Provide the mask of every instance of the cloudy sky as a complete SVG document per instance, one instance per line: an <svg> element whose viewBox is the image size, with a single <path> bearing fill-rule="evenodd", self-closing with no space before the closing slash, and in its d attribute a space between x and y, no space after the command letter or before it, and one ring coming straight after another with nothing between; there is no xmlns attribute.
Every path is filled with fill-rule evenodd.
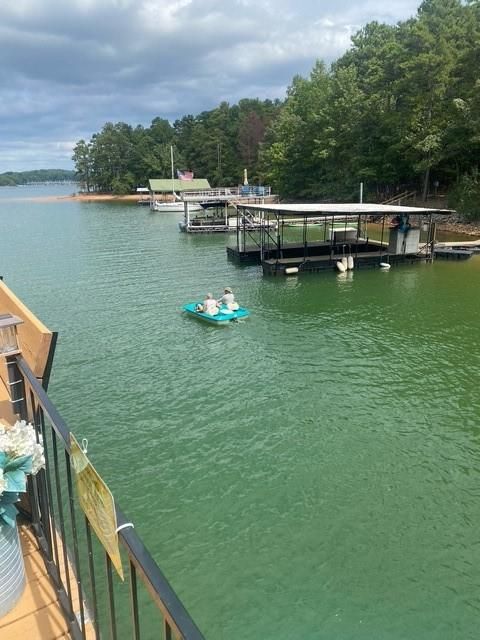
<svg viewBox="0 0 480 640"><path fill-rule="evenodd" d="M211 109L224 100L232 104L243 98L283 98L294 74L308 75L317 57L331 63L349 47L351 35L370 20L393 23L413 16L421 0L1 0L0 41L0 172L45 168L73 168L71 157L73 144L81 138L88 139L108 121L147 125L157 116L173 120L184 115Z"/></svg>

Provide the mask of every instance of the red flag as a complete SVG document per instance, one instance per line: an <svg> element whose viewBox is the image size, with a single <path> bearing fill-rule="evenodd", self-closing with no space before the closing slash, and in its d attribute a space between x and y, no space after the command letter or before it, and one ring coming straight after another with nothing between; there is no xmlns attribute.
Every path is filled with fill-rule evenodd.
<svg viewBox="0 0 480 640"><path fill-rule="evenodd" d="M185 181L189 181L193 180L194 175L192 171L185 171L177 170L177 175L178 179Z"/></svg>

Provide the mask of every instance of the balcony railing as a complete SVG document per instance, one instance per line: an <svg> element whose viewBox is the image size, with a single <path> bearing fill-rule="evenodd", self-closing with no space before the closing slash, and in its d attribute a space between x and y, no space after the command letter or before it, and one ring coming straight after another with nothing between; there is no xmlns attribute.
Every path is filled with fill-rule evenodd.
<svg viewBox="0 0 480 640"><path fill-rule="evenodd" d="M116 578L109 555L100 544L87 518L80 509L74 494L70 453L70 432L64 421L24 359L18 355L15 364L20 381L13 404L16 413L33 424L44 445L46 468L31 479L28 493L33 527L44 559L74 640L140 638L157 638L185 640L200 640L204 638L164 575L121 510L116 506L119 542L122 549L123 564L128 566L128 578L123 582ZM99 570L103 564L106 571Z"/></svg>

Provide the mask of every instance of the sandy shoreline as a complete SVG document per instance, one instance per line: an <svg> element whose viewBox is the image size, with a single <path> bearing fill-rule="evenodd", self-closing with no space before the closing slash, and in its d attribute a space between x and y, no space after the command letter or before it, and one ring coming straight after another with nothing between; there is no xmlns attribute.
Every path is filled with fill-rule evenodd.
<svg viewBox="0 0 480 640"><path fill-rule="evenodd" d="M123 195L101 194L83 194L73 193L75 194L58 196L54 195L48 196L43 196L24 198L33 201L38 201L49 202L66 200L75 201L81 201L85 202L96 201L130 202L135 202L141 199L141 196L135 194Z"/></svg>
<svg viewBox="0 0 480 640"><path fill-rule="evenodd" d="M56 196L44 196L24 198L33 201L52 202L70 200L70 201L87 202L103 201L106 202L126 202L135 203L143 197L138 194L121 195L85 193L80 194L75 193L70 195ZM448 222L443 220L436 225L438 230L447 231L480 237L480 221L476 223L465 223L457 221Z"/></svg>

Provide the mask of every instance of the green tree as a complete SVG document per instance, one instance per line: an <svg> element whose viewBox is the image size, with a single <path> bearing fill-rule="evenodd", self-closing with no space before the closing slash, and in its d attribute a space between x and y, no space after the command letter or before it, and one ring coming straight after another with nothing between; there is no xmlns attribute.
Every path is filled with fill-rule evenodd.
<svg viewBox="0 0 480 640"><path fill-rule="evenodd" d="M82 187L88 192L91 190L91 162L89 145L82 139L75 144L72 159L75 165L76 176Z"/></svg>

